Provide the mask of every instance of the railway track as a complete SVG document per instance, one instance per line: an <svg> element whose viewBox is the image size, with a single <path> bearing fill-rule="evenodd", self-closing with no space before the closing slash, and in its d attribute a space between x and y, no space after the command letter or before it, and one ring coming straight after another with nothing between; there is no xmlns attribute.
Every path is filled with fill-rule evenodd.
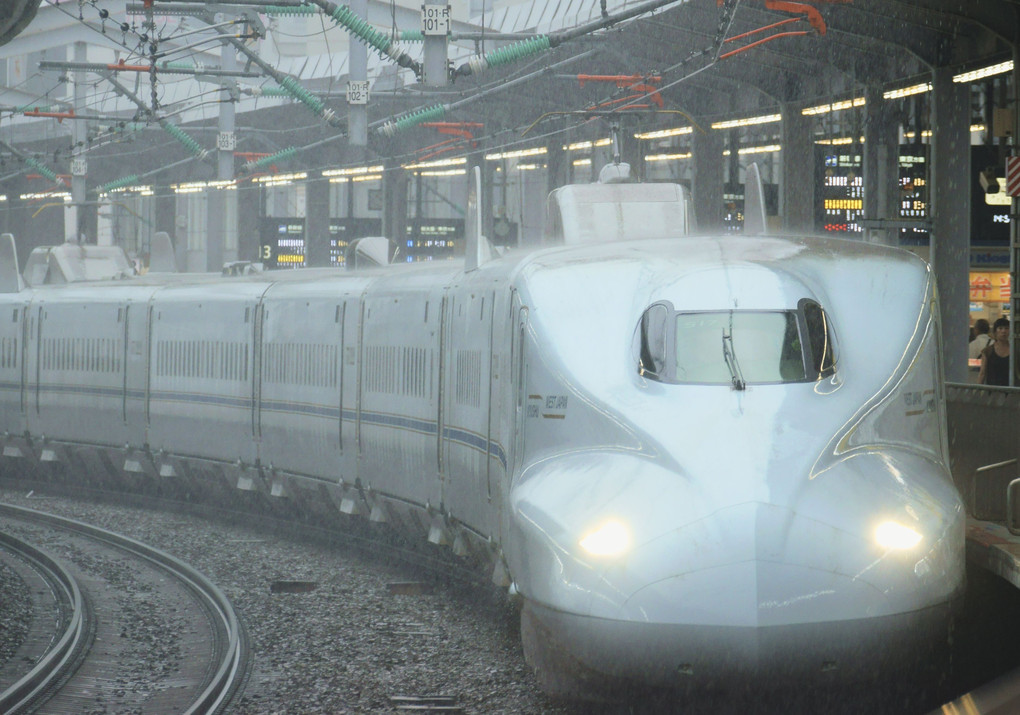
<svg viewBox="0 0 1020 715"><path fill-rule="evenodd" d="M245 676L248 650L243 630L229 600L218 587L185 562L130 538L74 520L21 507L0 504L7 534L0 541L4 550L16 554L48 586L43 613L56 612L58 627L49 640L53 645L40 653L34 638L8 664L27 661L27 671L16 675L0 670L0 713L80 713L114 704L119 709L157 712L212 713L224 710Z"/></svg>
<svg viewBox="0 0 1020 715"><path fill-rule="evenodd" d="M35 596L33 626L21 650L19 662L33 664L24 672L18 672L18 662L0 670L0 685L13 681L0 695L0 712L23 712L75 666L76 659L87 648L90 638L91 611L72 572L59 561L29 542L0 531L0 549L8 558L4 560L20 575ZM48 629L47 623L56 625Z"/></svg>

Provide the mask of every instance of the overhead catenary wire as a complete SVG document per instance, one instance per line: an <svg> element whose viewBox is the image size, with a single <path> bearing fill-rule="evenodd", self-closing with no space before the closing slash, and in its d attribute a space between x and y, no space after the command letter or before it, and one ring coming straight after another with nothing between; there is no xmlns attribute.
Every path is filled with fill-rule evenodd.
<svg viewBox="0 0 1020 715"><path fill-rule="evenodd" d="M205 149L181 128L171 123L165 117L156 117L153 111L136 95L113 78L112 73L108 72L103 75L116 91L133 102L142 110L154 118L163 129L180 143L199 160L208 161L209 150Z"/></svg>

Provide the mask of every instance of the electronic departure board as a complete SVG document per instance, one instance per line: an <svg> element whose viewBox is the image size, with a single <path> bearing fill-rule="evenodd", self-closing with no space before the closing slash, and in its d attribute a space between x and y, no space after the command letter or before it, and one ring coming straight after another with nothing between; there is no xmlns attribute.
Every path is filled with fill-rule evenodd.
<svg viewBox="0 0 1020 715"><path fill-rule="evenodd" d="M723 231L729 234L742 232L744 218L743 213L745 197L743 184L736 187L727 183L724 187L723 200L723 215L722 219Z"/></svg>
<svg viewBox="0 0 1020 715"><path fill-rule="evenodd" d="M406 262L433 260L441 260L451 258L455 252L455 246L463 240L465 225L464 219L424 219L413 219L408 225L405 244L401 249L400 254Z"/></svg>
<svg viewBox="0 0 1020 715"><path fill-rule="evenodd" d="M260 234L260 253L259 260L268 268L289 268L304 267L306 262L305 218L277 218L267 217L262 220Z"/></svg>
<svg viewBox="0 0 1020 715"><path fill-rule="evenodd" d="M821 184L817 193L816 222L825 233L846 237L861 237L863 229L859 222L863 215L863 183L862 160L860 152L851 147L844 149L822 145L816 145L816 164L822 167Z"/></svg>
<svg viewBox="0 0 1020 715"><path fill-rule="evenodd" d="M741 184L735 186L731 184L724 184L723 202L722 231L728 234L743 232L745 196L745 186ZM766 216L775 217L778 213L779 188L777 183L763 182L762 187Z"/></svg>
<svg viewBox="0 0 1020 715"><path fill-rule="evenodd" d="M919 221L928 219L928 196L927 165L928 146L904 145L899 148L899 217L906 220ZM928 230L919 228L902 228L899 232L899 245L928 245L930 238Z"/></svg>
<svg viewBox="0 0 1020 715"><path fill-rule="evenodd" d="M464 236L465 224L464 219L412 219L407 226L406 238L396 260L409 262L447 259L453 257ZM262 220L260 235L260 261L269 269L307 267L308 242L320 240L314 237L305 239L305 220L300 218L286 219L268 217ZM346 250L354 239L382 235L382 221L378 218L335 218L329 220L328 250L329 266L344 266Z"/></svg>
<svg viewBox="0 0 1020 715"><path fill-rule="evenodd" d="M338 219L330 219L329 226L329 266L343 266L345 262L345 254L350 242L357 238L382 235L382 220L378 218L346 218Z"/></svg>

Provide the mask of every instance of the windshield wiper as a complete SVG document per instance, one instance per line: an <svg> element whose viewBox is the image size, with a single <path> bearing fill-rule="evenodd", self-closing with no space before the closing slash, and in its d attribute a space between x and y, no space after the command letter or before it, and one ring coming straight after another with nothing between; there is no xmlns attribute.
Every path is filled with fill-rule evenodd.
<svg viewBox="0 0 1020 715"><path fill-rule="evenodd" d="M723 353L726 364L731 374L731 378L734 389L742 391L746 389L746 383L743 378L733 347L732 338L732 333L727 333L724 328L722 332Z"/></svg>

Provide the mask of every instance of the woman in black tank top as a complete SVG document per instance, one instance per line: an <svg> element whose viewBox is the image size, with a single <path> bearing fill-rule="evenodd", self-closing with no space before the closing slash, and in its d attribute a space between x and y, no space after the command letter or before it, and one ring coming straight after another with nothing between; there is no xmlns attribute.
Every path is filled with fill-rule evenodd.
<svg viewBox="0 0 1020 715"><path fill-rule="evenodd" d="M994 342L982 351L981 358L982 362L979 375L979 382L984 384L993 385L1008 386L1010 382L1009 377L1010 348L1009 337L1009 321L1003 317L995 321L993 328Z"/></svg>

